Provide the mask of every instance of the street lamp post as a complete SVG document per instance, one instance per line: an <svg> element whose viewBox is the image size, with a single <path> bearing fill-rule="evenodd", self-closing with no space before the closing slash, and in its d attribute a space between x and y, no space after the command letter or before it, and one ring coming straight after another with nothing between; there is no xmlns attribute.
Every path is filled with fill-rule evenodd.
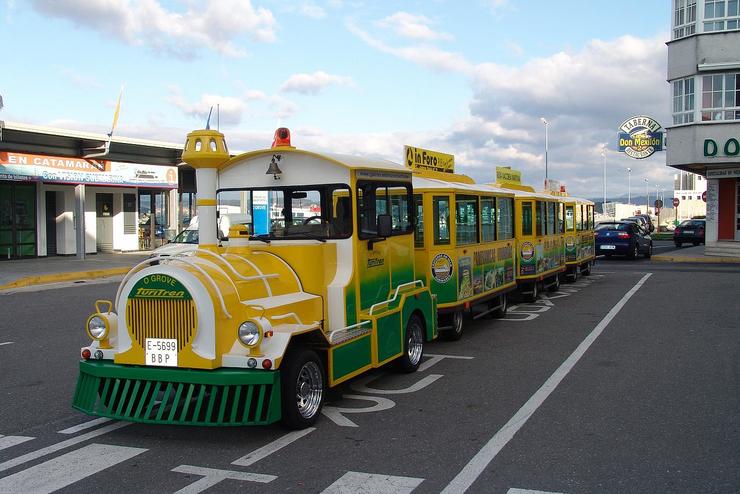
<svg viewBox="0 0 740 494"><path fill-rule="evenodd" d="M650 214L649 211L649 182L647 178L644 178L644 180L646 184L646 214Z"/></svg>
<svg viewBox="0 0 740 494"><path fill-rule="evenodd" d="M548 129L549 123L544 117L540 117L540 121L544 124L545 130L545 184L546 188L549 187L548 180L548 149L549 145L548 140Z"/></svg>
<svg viewBox="0 0 740 494"><path fill-rule="evenodd" d="M628 175L628 204L631 204L631 173L632 169L628 167L627 169Z"/></svg>
<svg viewBox="0 0 740 494"><path fill-rule="evenodd" d="M606 213L607 194L606 175L606 153L607 151L606 146L602 146L601 153L602 158L603 156L603 204L602 208L605 215Z"/></svg>

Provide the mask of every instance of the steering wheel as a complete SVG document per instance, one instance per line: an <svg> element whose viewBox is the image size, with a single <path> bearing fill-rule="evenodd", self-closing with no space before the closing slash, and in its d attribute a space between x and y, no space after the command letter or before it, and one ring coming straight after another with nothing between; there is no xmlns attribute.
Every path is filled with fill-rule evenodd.
<svg viewBox="0 0 740 494"><path fill-rule="evenodd" d="M320 215L317 215L306 218L303 222L303 225L307 225L310 222L316 220L317 220L320 224L322 219Z"/></svg>

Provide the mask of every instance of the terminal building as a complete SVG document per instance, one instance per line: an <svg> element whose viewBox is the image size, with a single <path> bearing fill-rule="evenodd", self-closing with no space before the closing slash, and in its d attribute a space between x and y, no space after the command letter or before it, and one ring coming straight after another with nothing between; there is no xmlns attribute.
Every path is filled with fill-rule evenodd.
<svg viewBox="0 0 740 494"><path fill-rule="evenodd" d="M706 255L740 256L740 2L736 0L672 0L671 40L667 42L668 50L667 79L670 85L671 96L672 122L667 128L667 165L685 171L701 175L706 181Z"/></svg>
<svg viewBox="0 0 740 494"><path fill-rule="evenodd" d="M193 170L181 163L182 145L93 134L0 121L0 259L8 259L60 255L83 255L102 252L149 250L159 245L183 227L195 213L195 183Z"/></svg>

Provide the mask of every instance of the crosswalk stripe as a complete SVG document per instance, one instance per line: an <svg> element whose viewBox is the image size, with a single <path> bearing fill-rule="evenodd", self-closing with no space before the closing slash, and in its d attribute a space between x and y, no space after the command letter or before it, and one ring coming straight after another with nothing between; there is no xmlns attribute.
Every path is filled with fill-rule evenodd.
<svg viewBox="0 0 740 494"><path fill-rule="evenodd" d="M34 439L33 437L19 436L6 436L0 435L0 450L3 450L30 440Z"/></svg>
<svg viewBox="0 0 740 494"><path fill-rule="evenodd" d="M147 449L97 444L91 444L4 478L0 479L0 492L18 492L38 494L51 493L124 461L128 460L148 450Z"/></svg>
<svg viewBox="0 0 740 494"><path fill-rule="evenodd" d="M80 431L111 421L113 419L102 417L97 419L93 420L71 427L58 431L58 433L65 434L74 434Z"/></svg>
<svg viewBox="0 0 740 494"><path fill-rule="evenodd" d="M412 492L425 479L408 477L402 477L379 474L374 474L350 471L348 472L323 491L322 494L339 494L360 493L387 494L407 494Z"/></svg>
<svg viewBox="0 0 740 494"><path fill-rule="evenodd" d="M131 425L131 423L125 422L117 422L112 424L76 437L63 441L4 462L0 464L0 472L8 470L22 464L39 458L77 444L126 426Z"/></svg>

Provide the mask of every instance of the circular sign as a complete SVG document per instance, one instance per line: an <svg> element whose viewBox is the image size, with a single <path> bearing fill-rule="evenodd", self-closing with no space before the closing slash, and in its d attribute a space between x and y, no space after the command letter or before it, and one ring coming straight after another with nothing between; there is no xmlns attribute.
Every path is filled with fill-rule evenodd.
<svg viewBox="0 0 740 494"><path fill-rule="evenodd" d="M707 194L705 190L702 194L702 201L706 203L707 201Z"/></svg>
<svg viewBox="0 0 740 494"><path fill-rule="evenodd" d="M663 206L663 201L659 199L657 200L655 200L654 203L655 208L662 208Z"/></svg>
<svg viewBox="0 0 740 494"><path fill-rule="evenodd" d="M534 247L532 243L530 242L524 242L521 247L520 253L521 252L522 259L526 260L530 260L534 255Z"/></svg>
<svg viewBox="0 0 740 494"><path fill-rule="evenodd" d="M438 283L446 283L451 278L453 270L453 263L451 257L443 253L439 253L433 259L431 265L431 269L433 277Z"/></svg>
<svg viewBox="0 0 740 494"><path fill-rule="evenodd" d="M673 205L674 207L678 207L678 206L680 202L678 198L673 198Z"/></svg>

